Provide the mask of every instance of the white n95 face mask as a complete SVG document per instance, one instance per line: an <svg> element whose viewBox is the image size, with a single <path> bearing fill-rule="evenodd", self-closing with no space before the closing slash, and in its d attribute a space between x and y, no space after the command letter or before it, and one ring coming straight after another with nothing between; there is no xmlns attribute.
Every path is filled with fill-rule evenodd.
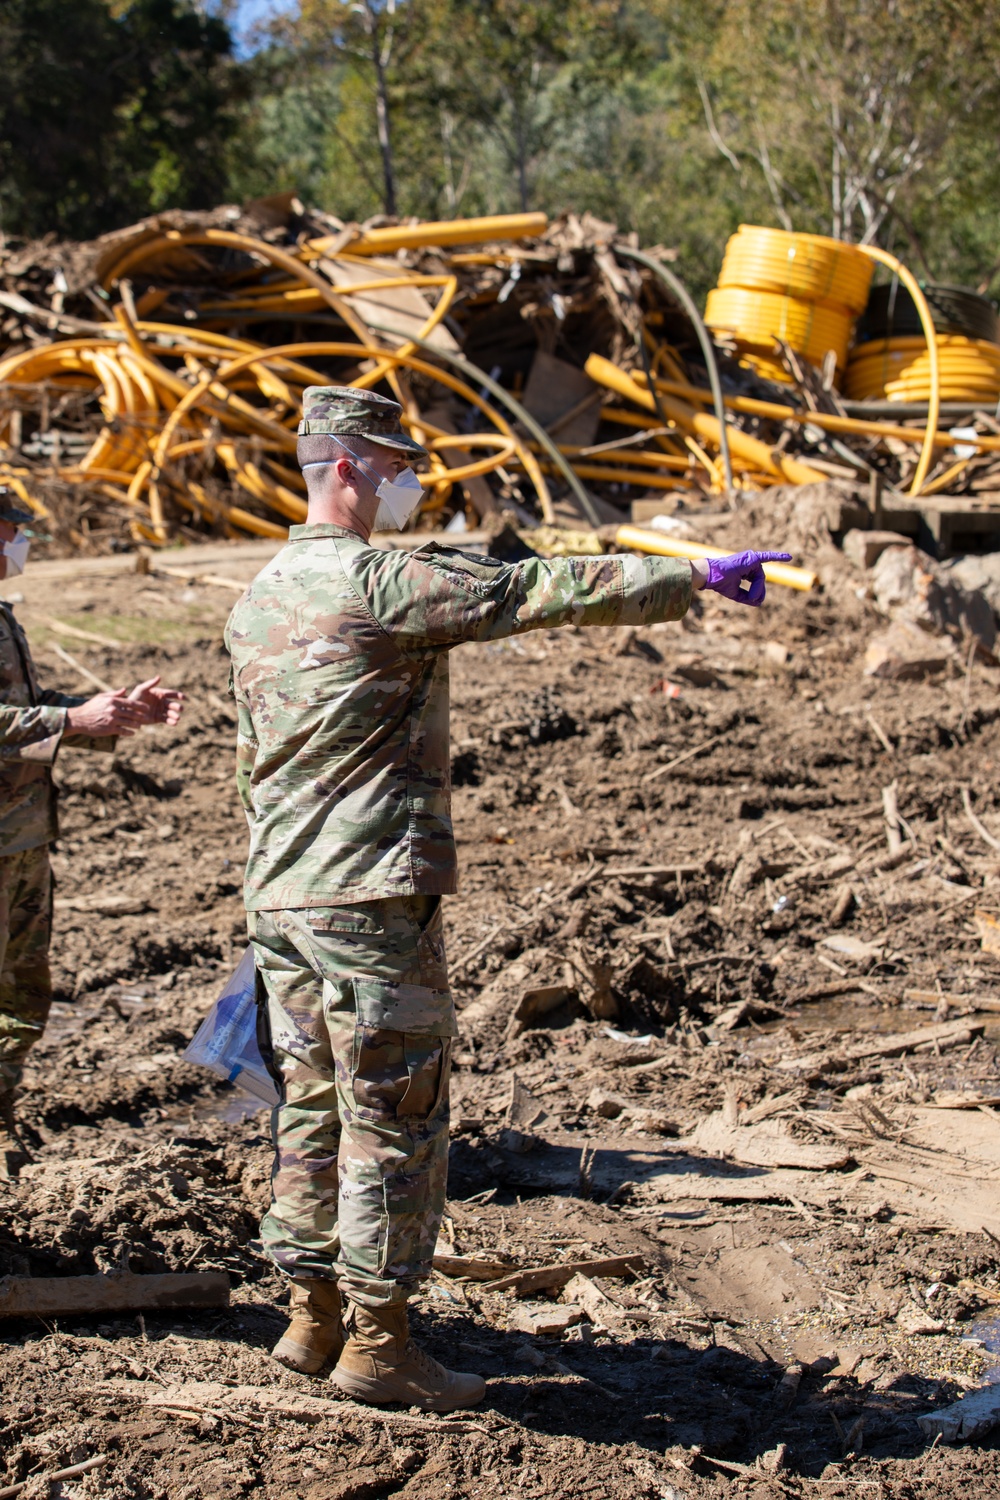
<svg viewBox="0 0 1000 1500"><path fill-rule="evenodd" d="M21 528L17 529L14 539L3 543L2 552L7 559L6 578L9 579L23 574L25 567L30 547L30 540Z"/></svg>
<svg viewBox="0 0 1000 1500"><path fill-rule="evenodd" d="M336 441L361 469L365 471L376 492L380 502L373 524L373 530L397 529L402 530L419 505L423 496L423 488L416 473L408 467L401 472L395 480L381 478L371 465L350 449L337 437ZM302 468L329 467L336 460L327 460L303 464Z"/></svg>
<svg viewBox="0 0 1000 1500"><path fill-rule="evenodd" d="M423 496L423 490L418 477L412 469L406 468L393 480L385 479L377 486L376 493L381 503L376 514L374 525L375 530L395 528L401 530L419 505Z"/></svg>

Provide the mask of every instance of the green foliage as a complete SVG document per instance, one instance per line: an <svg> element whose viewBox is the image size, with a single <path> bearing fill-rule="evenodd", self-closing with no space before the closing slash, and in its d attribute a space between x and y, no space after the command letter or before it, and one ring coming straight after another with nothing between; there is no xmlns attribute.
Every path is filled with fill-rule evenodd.
<svg viewBox="0 0 1000 1500"><path fill-rule="evenodd" d="M160 208L208 206L218 200L225 190L225 143L232 126L231 102L239 80L230 63L230 37L224 22L203 14L191 0L137 0L111 7L105 0L5 0L0 7L0 226L6 233L90 236Z"/></svg>
<svg viewBox="0 0 1000 1500"><path fill-rule="evenodd" d="M529 209L589 211L679 253L679 269L696 292L713 285L727 237L740 222L772 224L872 241L895 250L923 276L995 286L1000 278L1000 188L994 164L1000 125L1000 0L705 0L290 0L253 57L234 63L225 26L200 7L208 0L3 0L0 4L0 228L22 232L92 233L167 205L199 206L287 189L348 221L386 214L451 217Z"/></svg>

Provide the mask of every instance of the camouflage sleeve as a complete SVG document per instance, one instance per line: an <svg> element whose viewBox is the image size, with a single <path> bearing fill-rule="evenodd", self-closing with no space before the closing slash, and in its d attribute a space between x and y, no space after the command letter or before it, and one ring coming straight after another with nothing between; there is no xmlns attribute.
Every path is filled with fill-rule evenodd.
<svg viewBox="0 0 1000 1500"><path fill-rule="evenodd" d="M637 625L681 618L691 602L691 570L688 561L632 555L542 559L538 557L512 564L430 546L409 553L382 554L386 561L367 563L364 594L373 614L404 650L409 643L414 647L494 640L536 629L566 625L589 626Z"/></svg>
<svg viewBox="0 0 1000 1500"><path fill-rule="evenodd" d="M108 736L96 737L80 733L63 732L61 747L89 750L104 753L114 753L118 742L118 736ZM87 702L87 696L65 694L45 688L39 695L39 701L42 705L64 709L75 707Z"/></svg>
<svg viewBox="0 0 1000 1500"><path fill-rule="evenodd" d="M49 706L34 706L16 707L0 704L0 761L25 761L53 765L63 739L66 722L66 709Z"/></svg>
<svg viewBox="0 0 1000 1500"><path fill-rule="evenodd" d="M234 670L230 667L228 693L236 701L237 715L236 783L239 796L248 820L252 822L254 811L250 791L251 779L256 760L258 743L249 708L245 698L237 689ZM229 647L228 625L225 644Z"/></svg>

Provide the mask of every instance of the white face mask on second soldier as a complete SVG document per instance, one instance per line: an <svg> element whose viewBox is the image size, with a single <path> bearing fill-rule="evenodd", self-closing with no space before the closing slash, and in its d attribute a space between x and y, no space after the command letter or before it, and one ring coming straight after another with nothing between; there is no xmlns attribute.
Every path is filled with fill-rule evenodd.
<svg viewBox="0 0 1000 1500"><path fill-rule="evenodd" d="M408 466L394 479L382 478L368 462L356 454L337 437L338 444L366 474L376 491L380 504L373 523L373 530L397 529L402 530L421 502L423 495L423 488L416 473ZM304 464L302 468L327 467L333 460Z"/></svg>
<svg viewBox="0 0 1000 1500"><path fill-rule="evenodd" d="M24 571L30 547L30 539L19 526L13 539L2 544L2 554L7 559L6 578L8 579L21 575Z"/></svg>

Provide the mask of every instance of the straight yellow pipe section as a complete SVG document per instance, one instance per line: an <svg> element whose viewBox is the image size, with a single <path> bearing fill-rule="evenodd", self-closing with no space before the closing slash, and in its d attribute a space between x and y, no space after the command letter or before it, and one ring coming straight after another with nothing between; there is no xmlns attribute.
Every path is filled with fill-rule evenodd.
<svg viewBox="0 0 1000 1500"><path fill-rule="evenodd" d="M330 236L310 242L305 248L306 254L325 254L335 246L343 252L356 256L370 256L390 254L402 249L470 244L535 237L542 234L548 226L547 214L541 213L523 213L449 221L434 221L372 229L345 245L338 243L340 236Z"/></svg>
<svg viewBox="0 0 1000 1500"><path fill-rule="evenodd" d="M926 429L905 427L897 424L870 419L841 417L832 413L817 412L749 397L725 396L724 405L732 411L779 421L792 421L804 425L811 425L828 432L894 438L916 445L924 444ZM935 447L975 446L981 452L1000 451L1000 438L981 435L975 437L957 436L946 430L940 429L932 435ZM711 392L686 383L658 380L656 384L658 391L680 395L683 399L708 404L712 401ZM632 378L646 388L648 383L644 372L636 371ZM602 410L602 418L613 421L617 418Z"/></svg>
<svg viewBox="0 0 1000 1500"><path fill-rule="evenodd" d="M797 484L823 482L827 476L806 464L773 450L766 444L727 424L727 430L731 452L750 466ZM584 368L591 379L651 412L657 413L657 405L651 393L639 386L632 377L604 357L592 353ZM717 418L673 397L660 395L660 404L665 414L683 430L696 435L717 449L721 446L721 425Z"/></svg>
<svg viewBox="0 0 1000 1500"><path fill-rule="evenodd" d="M677 539L657 530L626 524L614 529L614 544L650 554L690 559L714 558L726 555L720 548L692 541ZM802 591L810 591L817 584L817 573L783 563L769 562L763 565L764 577L770 582Z"/></svg>

